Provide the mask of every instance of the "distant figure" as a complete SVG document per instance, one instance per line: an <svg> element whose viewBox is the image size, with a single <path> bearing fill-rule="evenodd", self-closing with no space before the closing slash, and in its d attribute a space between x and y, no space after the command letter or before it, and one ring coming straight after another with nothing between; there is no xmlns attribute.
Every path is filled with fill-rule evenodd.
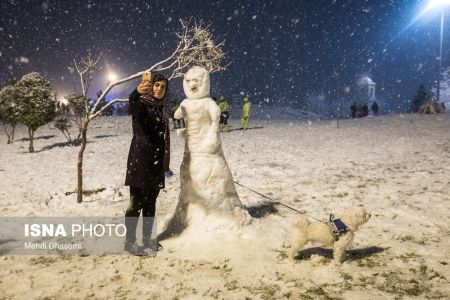
<svg viewBox="0 0 450 300"><path fill-rule="evenodd" d="M251 113L251 103L248 98L249 97L244 97L243 102L243 108L240 122L243 129L248 129L249 127L249 120Z"/></svg>
<svg viewBox="0 0 450 300"><path fill-rule="evenodd" d="M362 116L363 117L367 117L369 114L369 108L367 103L364 103L362 106L361 110Z"/></svg>
<svg viewBox="0 0 450 300"><path fill-rule="evenodd" d="M362 113L362 105L361 103L357 103L356 105L355 118L361 118L363 114Z"/></svg>
<svg viewBox="0 0 450 300"><path fill-rule="evenodd" d="M356 102L352 102L354 103L350 106L351 113L351 117L353 118L356 118L357 105Z"/></svg>
<svg viewBox="0 0 450 300"><path fill-rule="evenodd" d="M220 96L218 105L220 109L221 114L220 115L220 123L219 123L221 127L227 127L228 125L227 120L228 122L229 114L229 105L224 96Z"/></svg>
<svg viewBox="0 0 450 300"><path fill-rule="evenodd" d="M378 116L379 106L376 101L374 101L371 107L371 108L373 112L374 116Z"/></svg>

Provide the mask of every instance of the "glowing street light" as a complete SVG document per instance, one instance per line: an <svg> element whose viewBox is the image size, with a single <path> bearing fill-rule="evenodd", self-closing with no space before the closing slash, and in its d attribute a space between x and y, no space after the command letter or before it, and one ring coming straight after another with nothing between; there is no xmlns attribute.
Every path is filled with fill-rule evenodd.
<svg viewBox="0 0 450 300"><path fill-rule="evenodd" d="M116 76L118 75L112 72L109 72L107 75L108 83L109 85L109 83L114 81L117 80L118 77Z"/></svg>
<svg viewBox="0 0 450 300"><path fill-rule="evenodd" d="M439 61L439 68L438 72L437 89L437 101L441 100L440 99L440 83L442 64L442 56L443 40L444 18L444 9L445 7L450 5L450 0L430 0L428 4L425 8L421 14L421 16L430 11L431 10L439 9L441 10L440 31L440 40Z"/></svg>
<svg viewBox="0 0 450 300"><path fill-rule="evenodd" d="M426 12L432 9L441 8L444 6L449 5L450 5L450 0L430 0L424 11Z"/></svg>

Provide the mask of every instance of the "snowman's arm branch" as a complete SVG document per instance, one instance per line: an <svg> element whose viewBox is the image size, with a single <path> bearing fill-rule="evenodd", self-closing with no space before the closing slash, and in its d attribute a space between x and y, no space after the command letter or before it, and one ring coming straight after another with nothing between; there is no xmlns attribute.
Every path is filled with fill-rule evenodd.
<svg viewBox="0 0 450 300"><path fill-rule="evenodd" d="M211 119L211 125L209 131L213 133L217 133L219 130L220 111L219 107L214 103L211 104L213 105L210 105L209 111Z"/></svg>
<svg viewBox="0 0 450 300"><path fill-rule="evenodd" d="M182 114L181 104L176 111L175 110L174 117L175 119L179 119L183 118L183 112Z"/></svg>

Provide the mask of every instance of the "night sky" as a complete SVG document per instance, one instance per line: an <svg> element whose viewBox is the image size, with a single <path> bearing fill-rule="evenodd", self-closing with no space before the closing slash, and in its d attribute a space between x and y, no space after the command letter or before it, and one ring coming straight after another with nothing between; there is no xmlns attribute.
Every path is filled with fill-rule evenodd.
<svg viewBox="0 0 450 300"><path fill-rule="evenodd" d="M169 1L138 0L130 1L2 0L0 6L0 76L2 85L32 71L39 72L49 79L58 96L65 95L79 88L77 74L73 72L73 59L85 54L86 49L92 49L94 54L103 53L101 63L102 69L97 74L90 95L107 85L106 73L111 70L123 77L145 69L170 54L176 46L176 33L180 28L179 18L192 18L210 25L216 41L225 40L226 63L231 63L226 71L212 75L213 96L225 95L231 102L240 102L242 92L249 94L252 101L258 103L298 105L310 96L324 94L329 99L339 97L350 98L358 80L367 75L377 83L377 98L395 106L397 102L411 98L422 82L430 86L437 76L439 48L439 12L431 12L412 25L412 20L425 5L425 1L348 1L344 0L286 1ZM450 65L450 8L444 31L443 67ZM127 97L136 82L112 90L114 96ZM171 91L179 98L183 97L181 79L171 81Z"/></svg>

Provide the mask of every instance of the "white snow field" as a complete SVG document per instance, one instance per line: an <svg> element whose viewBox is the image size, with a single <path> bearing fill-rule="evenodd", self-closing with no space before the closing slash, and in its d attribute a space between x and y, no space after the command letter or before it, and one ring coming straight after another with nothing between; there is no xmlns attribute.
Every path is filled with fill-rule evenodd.
<svg viewBox="0 0 450 300"><path fill-rule="evenodd" d="M160 242L165 248L154 257L107 256L0 256L0 299L325 299L449 299L450 209L450 115L393 115L341 121L339 130L335 121L310 121L294 118L291 113L288 120L257 118L249 126L261 128L221 133L222 147L234 180L277 201L293 207L315 218L326 220L331 212L338 216L347 207L362 204L373 217L356 234L345 263L339 269L331 261L331 249L312 245L295 261L286 257L286 236L299 214L280 205L264 205L268 200L240 186L236 186L240 199L256 217L250 226L237 227L227 219L216 215L208 215L199 208L192 209L190 226L178 237ZM38 129L34 145L36 153L28 153L27 128L18 127L14 144L8 145L3 130L0 136L0 216L122 216L128 204L129 192L124 183L127 156L131 138L131 117L102 117L93 121L88 132L89 143L85 151L84 170L85 189L106 189L85 198L83 203L76 204L76 194L65 195L76 188L76 167L78 147L68 146L62 134L50 125ZM179 171L184 145L183 140L172 131L172 168L176 174L166 181L166 189L161 192L157 204L158 228L162 227L165 218L173 212L179 195ZM231 124L238 127L238 119L231 119Z"/></svg>

